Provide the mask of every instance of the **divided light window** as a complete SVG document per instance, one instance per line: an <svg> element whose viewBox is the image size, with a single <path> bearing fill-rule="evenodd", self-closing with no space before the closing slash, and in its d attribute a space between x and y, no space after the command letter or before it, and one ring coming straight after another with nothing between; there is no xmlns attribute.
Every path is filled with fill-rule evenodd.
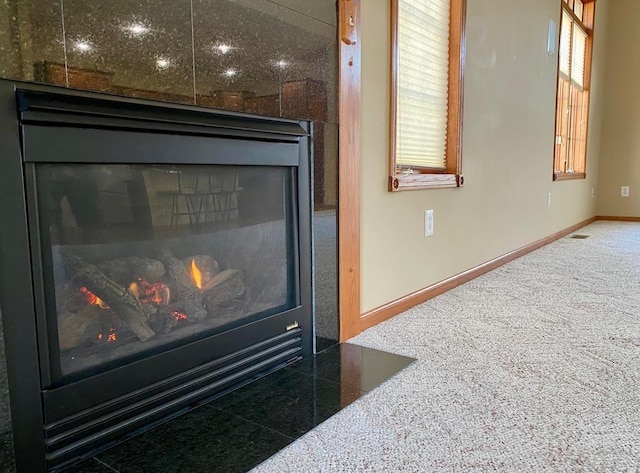
<svg viewBox="0 0 640 473"><path fill-rule="evenodd" d="M559 59L557 93L555 150L554 155L554 180L586 178L586 147L588 126L591 64L595 7L595 0L562 0L562 11L560 31Z"/></svg>
<svg viewBox="0 0 640 473"><path fill-rule="evenodd" d="M462 74L464 60L464 25L466 0L391 0L392 20L392 77L389 184L390 191L431 187L457 187L463 184L461 166Z"/></svg>

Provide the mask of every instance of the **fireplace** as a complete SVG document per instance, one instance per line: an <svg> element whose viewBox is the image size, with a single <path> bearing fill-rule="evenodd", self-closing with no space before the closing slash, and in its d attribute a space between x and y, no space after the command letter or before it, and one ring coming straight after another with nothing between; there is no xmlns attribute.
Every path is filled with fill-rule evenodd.
<svg viewBox="0 0 640 473"><path fill-rule="evenodd" d="M179 345L295 307L294 260L290 230L292 226L285 196L291 196L291 176L286 167L179 165L149 165L43 163L35 166L34 191L37 205L40 240L47 244L42 254L51 374L52 384L85 377ZM243 198L242 194L248 185L255 185L258 199ZM257 213L262 201L273 202L272 209Z"/></svg>
<svg viewBox="0 0 640 473"><path fill-rule="evenodd" d="M116 98L0 80L0 135L1 141L0 183L7 193L0 209L4 222L0 231L2 253L0 282L16 456L18 471L61 470L74 462L312 352L311 265L310 128L307 122L266 118L192 107Z"/></svg>

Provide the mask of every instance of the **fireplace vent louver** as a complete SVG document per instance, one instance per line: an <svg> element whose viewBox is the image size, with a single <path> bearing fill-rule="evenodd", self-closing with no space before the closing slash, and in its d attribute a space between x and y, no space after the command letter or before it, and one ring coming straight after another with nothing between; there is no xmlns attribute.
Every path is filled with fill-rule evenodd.
<svg viewBox="0 0 640 473"><path fill-rule="evenodd" d="M134 433L142 427L161 421L197 402L217 397L228 391L230 387L237 388L239 380L246 383L271 371L300 359L302 351L301 330L297 329L265 341L254 347L249 347L231 355L224 360L218 360L147 388L142 392L110 402L108 406L99 406L63 420L45 426L47 450L47 459L51 467L62 465L67 461L93 455L113 439L125 439L128 433ZM107 411L104 416L96 416L102 410ZM114 411L114 405L119 407Z"/></svg>

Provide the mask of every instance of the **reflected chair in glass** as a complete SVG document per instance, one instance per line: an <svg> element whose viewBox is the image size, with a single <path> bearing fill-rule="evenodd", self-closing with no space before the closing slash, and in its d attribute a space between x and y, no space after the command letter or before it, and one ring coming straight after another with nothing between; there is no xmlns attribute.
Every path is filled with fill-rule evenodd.
<svg viewBox="0 0 640 473"><path fill-rule="evenodd" d="M171 206L170 227L177 227L180 223L181 217L188 217L189 224L196 225L199 223L202 205L202 197L198 193L198 184L199 176L197 173L186 171L170 171L170 173L176 175L176 188L163 192L163 194L171 196Z"/></svg>
<svg viewBox="0 0 640 473"><path fill-rule="evenodd" d="M203 214L205 224L211 216L211 221L226 220L234 219L239 217L238 202L239 193L242 189L239 185L239 176L237 170L229 169L220 169L207 174L207 178L208 188L206 192L201 194L203 198L201 212Z"/></svg>

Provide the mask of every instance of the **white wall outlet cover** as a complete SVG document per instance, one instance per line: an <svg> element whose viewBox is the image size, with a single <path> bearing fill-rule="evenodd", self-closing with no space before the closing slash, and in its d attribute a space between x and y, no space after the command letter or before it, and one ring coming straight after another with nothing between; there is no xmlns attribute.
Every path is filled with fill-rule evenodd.
<svg viewBox="0 0 640 473"><path fill-rule="evenodd" d="M432 236L434 232L434 217L433 210L426 210L425 213L425 237Z"/></svg>
<svg viewBox="0 0 640 473"><path fill-rule="evenodd" d="M553 18L549 18L548 27L548 34L547 51L549 55L554 55L556 51L556 23Z"/></svg>
<svg viewBox="0 0 640 473"><path fill-rule="evenodd" d="M621 189L621 197L629 197L630 193L630 189L629 186L622 186Z"/></svg>
<svg viewBox="0 0 640 473"><path fill-rule="evenodd" d="M552 195L553 194L549 193L547 195L547 208L551 208L552 199Z"/></svg>

